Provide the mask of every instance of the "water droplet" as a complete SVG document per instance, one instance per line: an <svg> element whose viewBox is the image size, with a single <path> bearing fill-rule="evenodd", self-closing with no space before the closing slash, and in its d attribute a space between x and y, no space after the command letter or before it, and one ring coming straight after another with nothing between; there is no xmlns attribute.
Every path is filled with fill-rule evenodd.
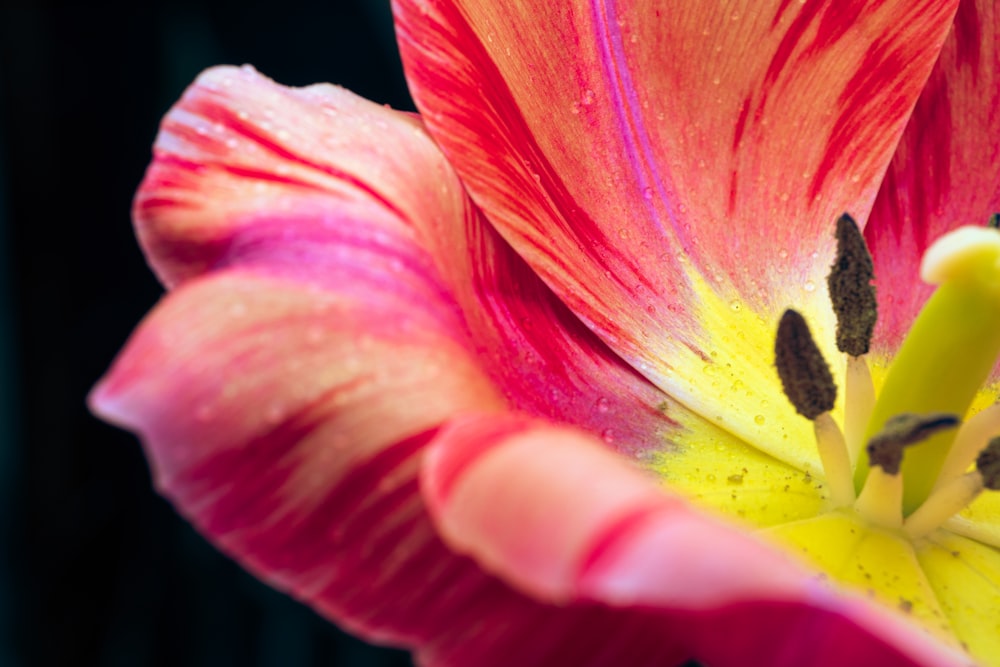
<svg viewBox="0 0 1000 667"><path fill-rule="evenodd" d="M729 306L732 311L737 312L741 310L741 305L739 301L735 299L731 301L730 300Z"/></svg>
<svg viewBox="0 0 1000 667"><path fill-rule="evenodd" d="M788 251L784 249L780 249L777 254L780 259L787 259L788 255Z"/></svg>
<svg viewBox="0 0 1000 667"><path fill-rule="evenodd" d="M579 114L581 110L580 104L577 102L572 103L571 112L575 115Z"/></svg>
<svg viewBox="0 0 1000 667"><path fill-rule="evenodd" d="M582 103L589 106L594 102L596 95L594 91L590 89L584 91L582 99Z"/></svg>
<svg viewBox="0 0 1000 667"><path fill-rule="evenodd" d="M811 280L809 280L803 285L803 289L807 292L811 292L815 291L816 287L815 283Z"/></svg>
<svg viewBox="0 0 1000 667"><path fill-rule="evenodd" d="M706 475L706 477L707 481L711 482L715 482L716 480L716 475L712 473L710 473Z"/></svg>
<svg viewBox="0 0 1000 667"><path fill-rule="evenodd" d="M643 197L647 200L652 200L653 196L653 192L652 188L648 187L647 187L643 189Z"/></svg>
<svg viewBox="0 0 1000 667"><path fill-rule="evenodd" d="M606 443L610 444L614 442L614 434L612 429L605 429L601 435L602 438Z"/></svg>
<svg viewBox="0 0 1000 667"><path fill-rule="evenodd" d="M758 425L763 425L766 421L766 420L765 416L761 414L757 414L754 418L754 422Z"/></svg>
<svg viewBox="0 0 1000 667"><path fill-rule="evenodd" d="M607 413L609 410L609 402L607 398L601 397L596 403L596 410L600 413Z"/></svg>

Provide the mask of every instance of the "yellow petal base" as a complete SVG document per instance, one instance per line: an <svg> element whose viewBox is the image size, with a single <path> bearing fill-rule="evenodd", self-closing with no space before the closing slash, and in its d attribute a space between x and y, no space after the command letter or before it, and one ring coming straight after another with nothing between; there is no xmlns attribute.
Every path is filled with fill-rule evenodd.
<svg viewBox="0 0 1000 667"><path fill-rule="evenodd" d="M983 495L950 523L922 539L912 541L901 531L875 527L848 508L833 509L822 473L810 473L773 458L718 427L690 415L683 424L672 448L648 462L671 490L686 494L696 505L738 521L781 546L801 555L805 562L834 581L868 596L905 616L942 641L964 648L982 664L1000 667L1000 494ZM802 447L815 445L807 440Z"/></svg>

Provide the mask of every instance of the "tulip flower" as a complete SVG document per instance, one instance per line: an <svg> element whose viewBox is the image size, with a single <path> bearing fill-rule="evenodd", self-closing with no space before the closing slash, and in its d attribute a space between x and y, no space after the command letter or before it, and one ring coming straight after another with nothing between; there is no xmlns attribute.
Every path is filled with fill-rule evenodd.
<svg viewBox="0 0 1000 667"><path fill-rule="evenodd" d="M425 665L665 665L693 658L711 665L1000 665L1000 517L995 360L1000 349L1000 233L986 224L1000 208L1000 14L991 0L769 0L745 2L394 0L397 35L419 116L383 108L331 85L286 89L245 66L204 72L166 117L133 209L139 242L168 293L140 326L90 398L94 411L141 437L159 489L206 537L256 575L370 641L409 647Z"/></svg>

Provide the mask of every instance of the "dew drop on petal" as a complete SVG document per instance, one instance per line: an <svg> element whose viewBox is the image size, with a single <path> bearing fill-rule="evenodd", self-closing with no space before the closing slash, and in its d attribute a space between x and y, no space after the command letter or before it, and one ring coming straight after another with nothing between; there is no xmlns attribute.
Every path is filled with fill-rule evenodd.
<svg viewBox="0 0 1000 667"><path fill-rule="evenodd" d="M803 285L803 289L807 292L811 292L815 291L816 287L815 283L811 279Z"/></svg>
<svg viewBox="0 0 1000 667"><path fill-rule="evenodd" d="M610 444L614 442L614 434L612 429L606 429L600 434L605 443Z"/></svg>
<svg viewBox="0 0 1000 667"><path fill-rule="evenodd" d="M761 414L757 414L754 418L754 422L758 425L763 425L766 421L766 420L765 416Z"/></svg>
<svg viewBox="0 0 1000 667"><path fill-rule="evenodd" d="M600 413L607 413L609 410L609 402L607 398L601 397L596 403L596 410Z"/></svg>

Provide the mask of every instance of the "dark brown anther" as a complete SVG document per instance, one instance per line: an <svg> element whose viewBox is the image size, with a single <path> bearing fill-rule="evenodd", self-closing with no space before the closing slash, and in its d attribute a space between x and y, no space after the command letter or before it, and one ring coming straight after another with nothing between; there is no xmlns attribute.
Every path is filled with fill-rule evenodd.
<svg viewBox="0 0 1000 667"><path fill-rule="evenodd" d="M838 219L836 228L837 254L827 281L832 304L837 318L836 343L840 351L856 357L868 353L877 317L876 291L872 283L874 272L872 259L862 234L853 218L845 213Z"/></svg>
<svg viewBox="0 0 1000 667"><path fill-rule="evenodd" d="M785 311L779 324L775 346L776 367L786 395L798 413L811 420L832 409L836 398L836 386L828 366L812 337L809 328L801 314L791 309Z"/></svg>
<svg viewBox="0 0 1000 667"><path fill-rule="evenodd" d="M956 415L947 413L932 413L923 415L904 413L895 416L888 420L882 430L870 439L866 449L872 467L879 466L889 475L898 475L902 460L904 448L924 441L938 432L956 427L961 421Z"/></svg>
<svg viewBox="0 0 1000 667"><path fill-rule="evenodd" d="M983 478L984 488L992 490L1000 490L1000 437L995 437L989 441L988 445L978 455L976 461L976 468Z"/></svg>

